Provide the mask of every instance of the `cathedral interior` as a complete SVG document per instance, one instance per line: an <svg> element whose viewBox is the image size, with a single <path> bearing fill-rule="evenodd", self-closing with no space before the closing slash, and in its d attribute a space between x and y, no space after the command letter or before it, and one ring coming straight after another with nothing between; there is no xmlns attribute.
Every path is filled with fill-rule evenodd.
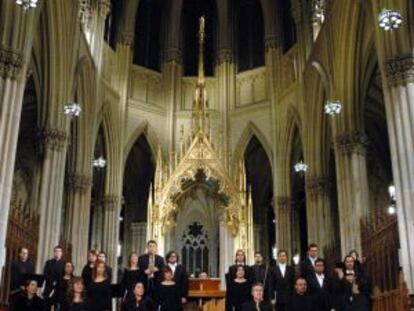
<svg viewBox="0 0 414 311"><path fill-rule="evenodd" d="M374 310L411 310L414 306L414 244L410 237L414 230L414 2L409 0L0 0L0 277L1 281L0 302L6 302L10 262L17 257L19 248L26 245L38 272L52 255L55 244L63 245L65 257L72 259L78 275L86 261L88 249L104 250L114 270L125 265L131 252L145 253L146 240L156 239L160 255L173 249L180 254L180 260L192 275L205 270L209 275L222 278L237 249L243 249L252 264L254 251L261 251L268 262L274 260L278 249L286 249L293 264L305 258L309 243L317 243L322 257L333 266L352 250L357 250L372 278Z"/></svg>

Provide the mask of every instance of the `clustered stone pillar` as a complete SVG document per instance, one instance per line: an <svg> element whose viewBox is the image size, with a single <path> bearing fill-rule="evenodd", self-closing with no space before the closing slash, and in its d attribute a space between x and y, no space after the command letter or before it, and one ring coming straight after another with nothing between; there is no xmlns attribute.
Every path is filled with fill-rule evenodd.
<svg viewBox="0 0 414 311"><path fill-rule="evenodd" d="M291 229L292 214L290 200L288 196L278 196L276 198L277 212L276 216L277 230L277 245L279 249L283 249L287 251L290 257L292 254L292 227Z"/></svg>
<svg viewBox="0 0 414 311"><path fill-rule="evenodd" d="M1 278L1 270L4 265L6 256L5 249L5 244L10 203L14 170L15 154L19 129L20 116L22 105L23 94L26 77L22 74L23 58L20 53L0 45L0 142L1 140L0 149L0 280Z"/></svg>
<svg viewBox="0 0 414 311"><path fill-rule="evenodd" d="M335 237L333 227L333 221L331 209L329 193L331 185L328 177L316 177L310 177L306 179L307 197L307 208L308 230L308 239L310 243L317 243L323 254L323 249L329 245Z"/></svg>
<svg viewBox="0 0 414 311"><path fill-rule="evenodd" d="M361 219L366 213L369 205L368 194L368 184L366 162L366 150L367 138L365 134L359 131L352 131L337 135L335 140L336 146L337 168L338 176L337 180L340 223L341 249L342 256L345 256L350 250L355 249L361 253Z"/></svg>
<svg viewBox="0 0 414 311"><path fill-rule="evenodd" d="M49 256L53 255L53 249L59 242L62 226L61 222L62 218L62 202L65 168L67 143L68 137L66 131L61 129L54 128L41 131L41 139L44 150L44 154L39 202L39 211L40 215L39 226L39 232L38 255L36 267L38 272L42 271L43 265Z"/></svg>
<svg viewBox="0 0 414 311"><path fill-rule="evenodd" d="M68 176L66 182L67 192L65 226L65 238L72 246L72 252L71 257L76 269L78 275L86 261L89 236L90 203L91 195L92 178L86 174L81 174L73 173Z"/></svg>
<svg viewBox="0 0 414 311"><path fill-rule="evenodd" d="M104 226L102 234L103 235L102 246L103 251L107 252L107 260L109 265L113 267L117 267L117 254L119 234L119 227L120 205L120 201L119 196L115 195L106 195L103 200L104 220ZM114 281L116 281L116 273L114 276Z"/></svg>
<svg viewBox="0 0 414 311"><path fill-rule="evenodd" d="M385 74L387 83L384 86L384 92L392 160L394 181L396 189L397 212L400 243L400 262L404 275L405 280L411 294L414 294L414 249L413 245L414 223L414 210L413 206L414 198L414 120L414 54L409 54L399 55L387 60L385 64Z"/></svg>
<svg viewBox="0 0 414 311"><path fill-rule="evenodd" d="M145 252L146 246L146 232L147 226L146 222L133 222L130 227L131 231L131 251L141 254Z"/></svg>

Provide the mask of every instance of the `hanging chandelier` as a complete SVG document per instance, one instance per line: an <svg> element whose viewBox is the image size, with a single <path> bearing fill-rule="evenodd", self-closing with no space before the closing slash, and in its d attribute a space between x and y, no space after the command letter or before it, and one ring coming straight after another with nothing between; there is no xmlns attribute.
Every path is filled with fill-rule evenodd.
<svg viewBox="0 0 414 311"><path fill-rule="evenodd" d="M101 155L100 157L94 160L93 161L93 167L100 168L104 168L106 165L106 161Z"/></svg>
<svg viewBox="0 0 414 311"><path fill-rule="evenodd" d="M393 215L396 213L396 190L395 185L391 184L388 188L388 192L390 197L390 204L387 210L388 212L388 214Z"/></svg>
<svg viewBox="0 0 414 311"><path fill-rule="evenodd" d="M342 105L340 101L338 100L328 100L325 105L324 108L324 112L327 114L332 116L340 114L342 107Z"/></svg>
<svg viewBox="0 0 414 311"><path fill-rule="evenodd" d="M37 7L38 0L15 0L15 3L18 5L22 6L24 10L28 10L28 9Z"/></svg>
<svg viewBox="0 0 414 311"><path fill-rule="evenodd" d="M79 104L74 102L68 102L64 107L64 113L72 118L74 117L78 117L79 116L81 112L81 108Z"/></svg>
<svg viewBox="0 0 414 311"><path fill-rule="evenodd" d="M295 164L294 167L295 172L299 173L300 172L306 172L308 168L308 165L306 164L301 160L301 161Z"/></svg>
<svg viewBox="0 0 414 311"><path fill-rule="evenodd" d="M393 29L397 29L402 23L402 17L399 11L391 9L385 9L378 15L379 26L385 30L386 31L392 31Z"/></svg>

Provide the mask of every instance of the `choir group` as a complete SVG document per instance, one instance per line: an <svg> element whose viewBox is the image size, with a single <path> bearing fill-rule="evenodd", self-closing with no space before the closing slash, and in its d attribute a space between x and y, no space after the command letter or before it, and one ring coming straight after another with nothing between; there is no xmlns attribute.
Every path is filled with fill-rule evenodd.
<svg viewBox="0 0 414 311"><path fill-rule="evenodd" d="M34 267L29 259L27 248L21 248L18 260L12 263L11 272L11 282L10 311L52 310L57 311L105 311L113 309L113 298L120 298L122 311L178 311L183 310L188 301L188 275L183 265L179 264L178 254L173 250L164 257L157 255L157 241L150 240L147 244L147 252L139 257L136 253L130 254L127 268L125 268L118 284L112 284L113 271L106 263L106 254L102 252L98 253L94 250L89 250L87 263L83 268L81 277L74 276L74 266L72 262L63 260L63 249L59 246L54 247L54 257L45 263L43 275L34 274ZM255 253L253 266L247 266L245 252L239 249L236 253L235 263L230 266L225 276L226 284L226 311L267 311L276 309L278 311L370 311L370 280L366 275L355 251L346 256L343 262L336 264L333 273L329 273L323 259L319 258L317 245L310 244L307 258L295 267L288 264L288 253L279 249L276 264L266 264L260 251ZM42 296L37 294L42 288ZM205 277L204 271L199 277Z"/></svg>

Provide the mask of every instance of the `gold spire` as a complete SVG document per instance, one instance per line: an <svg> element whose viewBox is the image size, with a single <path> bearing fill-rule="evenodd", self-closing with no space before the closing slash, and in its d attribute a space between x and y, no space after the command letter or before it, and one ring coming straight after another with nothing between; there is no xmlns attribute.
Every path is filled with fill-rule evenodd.
<svg viewBox="0 0 414 311"><path fill-rule="evenodd" d="M198 72L198 84L203 84L205 83L204 78L204 59L203 54L205 35L205 20L204 16L201 16L199 20L200 21L199 34L198 33L199 39L199 53Z"/></svg>
<svg viewBox="0 0 414 311"><path fill-rule="evenodd" d="M200 23L198 36L199 38L199 49L198 72L198 78L196 86L195 95L193 106L192 119L192 132L194 136L201 133L207 136L209 135L209 120L208 107L207 94L205 86L204 61L203 53L205 38L205 18L203 15L199 20Z"/></svg>

